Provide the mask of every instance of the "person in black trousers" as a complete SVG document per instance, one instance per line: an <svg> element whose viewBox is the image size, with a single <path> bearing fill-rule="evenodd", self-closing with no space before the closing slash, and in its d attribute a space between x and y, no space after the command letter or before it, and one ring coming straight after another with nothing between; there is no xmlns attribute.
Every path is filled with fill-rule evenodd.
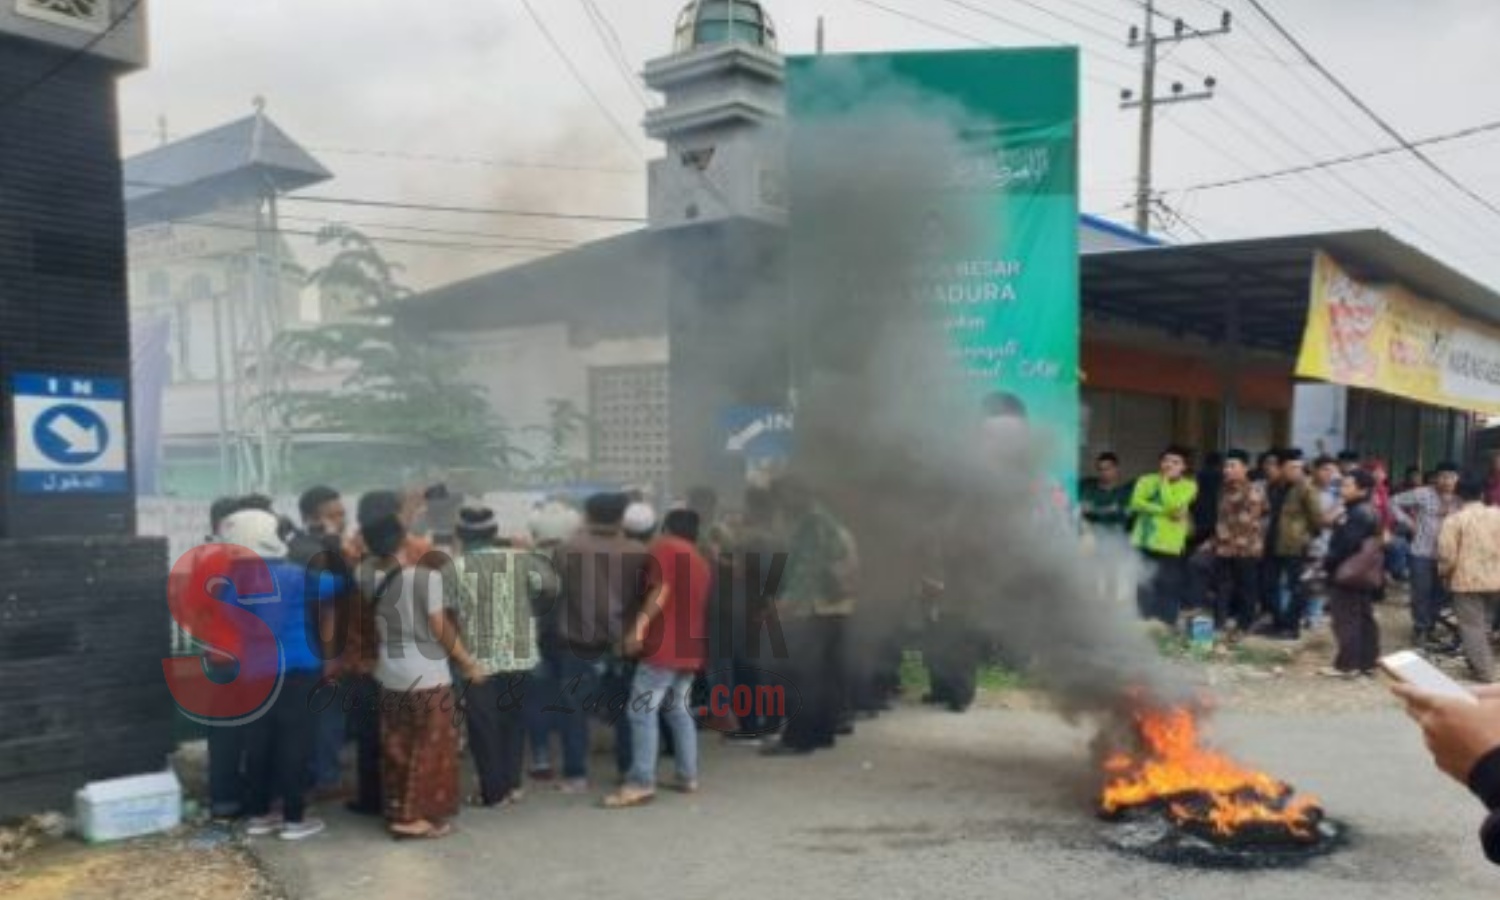
<svg viewBox="0 0 1500 900"><path fill-rule="evenodd" d="M246 589L247 595L233 598L260 618L275 641L276 655L252 652L241 661L241 677L274 685L269 703L245 727L247 834L254 836L278 833L285 840L301 840L323 831L323 822L305 816L306 773L313 750L318 716L312 710L314 697L323 678L323 661L320 651L320 626L341 586L337 577L309 581L303 569L287 560L287 548L280 535L280 523L272 513L250 508L229 516L220 526L223 541L251 550L275 581L270 590L235 577L231 590ZM272 800L281 799L281 815L271 816ZM265 602L265 594L271 594L275 602Z"/></svg>
<svg viewBox="0 0 1500 900"><path fill-rule="evenodd" d="M792 524L785 571L776 600L777 617L786 637L792 685L799 696L779 743L761 751L767 755L802 754L834 746L847 693L845 646L848 621L854 610L858 557L851 535L799 479L787 476L774 487L775 499Z"/></svg>
<svg viewBox="0 0 1500 900"><path fill-rule="evenodd" d="M1329 606L1338 649L1333 667L1319 671L1322 675L1346 678L1373 674L1377 665L1380 646L1379 629L1373 613L1377 590L1339 585L1336 577L1340 567L1359 552L1366 541L1380 534L1380 521L1369 500L1375 485L1374 476L1362 469L1344 477L1340 489L1346 510L1332 533L1324 564L1329 577Z"/></svg>

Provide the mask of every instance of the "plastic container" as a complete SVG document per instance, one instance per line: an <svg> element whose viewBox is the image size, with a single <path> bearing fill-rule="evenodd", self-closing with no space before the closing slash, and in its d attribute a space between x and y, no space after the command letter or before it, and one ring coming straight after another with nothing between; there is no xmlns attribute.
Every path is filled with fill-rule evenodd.
<svg viewBox="0 0 1500 900"><path fill-rule="evenodd" d="M1189 621L1189 645L1196 652L1207 653L1213 649L1215 634L1214 624L1211 617L1200 615L1195 615Z"/></svg>
<svg viewBox="0 0 1500 900"><path fill-rule="evenodd" d="M90 783L75 793L75 819L79 836L91 843L105 842L159 833L175 828L181 823L182 797L181 785L172 771L128 777Z"/></svg>

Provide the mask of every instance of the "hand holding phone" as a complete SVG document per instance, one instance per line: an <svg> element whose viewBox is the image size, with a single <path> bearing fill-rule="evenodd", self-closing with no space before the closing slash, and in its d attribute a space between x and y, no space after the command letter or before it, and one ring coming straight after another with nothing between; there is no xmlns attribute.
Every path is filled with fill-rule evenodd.
<svg viewBox="0 0 1500 900"><path fill-rule="evenodd" d="M1455 681L1418 654L1408 650L1388 655L1379 660L1380 668L1398 682L1434 696L1457 700L1478 706L1479 700L1475 694Z"/></svg>

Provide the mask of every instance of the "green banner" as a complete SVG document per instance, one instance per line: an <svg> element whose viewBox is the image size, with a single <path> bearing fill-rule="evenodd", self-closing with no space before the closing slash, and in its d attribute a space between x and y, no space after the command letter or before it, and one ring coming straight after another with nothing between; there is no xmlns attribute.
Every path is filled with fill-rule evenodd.
<svg viewBox="0 0 1500 900"><path fill-rule="evenodd" d="M1080 318L1078 248L1078 58L1075 50L1064 48L810 56L788 60L788 92L794 297L815 275L797 259L798 247L827 240L815 215L799 218L799 190L806 196L811 178L805 144L817 125L865 113L898 129L912 126L932 141L933 121L951 122L960 149L952 170L934 178L902 182L902 173L893 170L893 190L928 193L890 205L891 215L907 219L905 227L920 231L924 249L910 259L907 290L942 324L971 395L964 402L976 409L981 397L1001 390L1021 398L1032 421L1055 435L1057 451L1052 473L1060 484L1074 485L1080 422L1079 371ZM917 126L902 125L907 112L921 120Z"/></svg>

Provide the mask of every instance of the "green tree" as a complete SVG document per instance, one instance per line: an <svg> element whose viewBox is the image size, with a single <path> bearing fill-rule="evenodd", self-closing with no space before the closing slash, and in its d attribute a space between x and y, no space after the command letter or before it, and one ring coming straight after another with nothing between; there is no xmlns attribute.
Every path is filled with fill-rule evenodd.
<svg viewBox="0 0 1500 900"><path fill-rule="evenodd" d="M587 480L590 472L590 464L587 458L574 455L571 450L577 438L588 433L593 421L570 400L554 399L548 401L548 424L527 426L523 431L540 436L546 448L536 464L527 471L527 480L535 484L550 484Z"/></svg>
<svg viewBox="0 0 1500 900"><path fill-rule="evenodd" d="M495 483L504 479L524 455L512 442L507 425L493 413L482 388L461 378L461 360L456 349L398 326L394 313L413 293L398 281L400 266L385 259L366 235L345 226L330 226L319 232L319 245L335 247L330 261L309 275L309 283L317 289L324 314L343 316L312 329L286 331L278 336L273 350L279 365L318 366L346 372L339 389L327 391L288 390L269 399L289 429L304 435L317 434L328 442L321 448L308 441L291 466L292 489L325 479L353 489L464 475L471 479Z"/></svg>

